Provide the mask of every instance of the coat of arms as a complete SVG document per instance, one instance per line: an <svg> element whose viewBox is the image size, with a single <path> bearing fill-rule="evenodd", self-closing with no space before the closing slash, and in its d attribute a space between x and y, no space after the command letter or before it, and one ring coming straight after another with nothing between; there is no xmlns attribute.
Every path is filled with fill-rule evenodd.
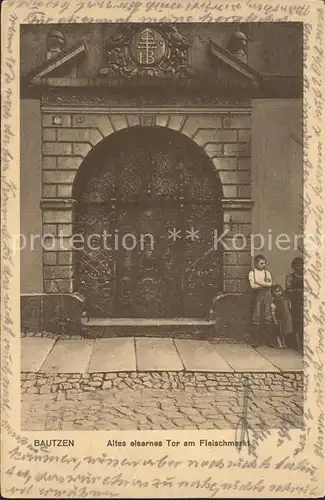
<svg viewBox="0 0 325 500"><path fill-rule="evenodd" d="M154 66L160 63L164 56L166 51L166 44L163 38L160 33L151 29L147 28L142 31L136 34L132 39L130 45L130 52L132 57L140 66L145 67L149 67Z"/></svg>
<svg viewBox="0 0 325 500"><path fill-rule="evenodd" d="M129 78L137 76L187 78L193 75L193 70L188 67L188 53L189 43L186 38L177 31L173 26L167 25L158 25L154 27L138 28L135 24L124 26L107 41L107 63L105 67L100 70L100 73L109 76L121 76Z"/></svg>

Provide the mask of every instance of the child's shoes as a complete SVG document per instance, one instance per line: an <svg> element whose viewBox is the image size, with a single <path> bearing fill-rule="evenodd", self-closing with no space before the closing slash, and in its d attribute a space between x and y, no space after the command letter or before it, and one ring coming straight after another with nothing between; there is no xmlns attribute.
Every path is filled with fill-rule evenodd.
<svg viewBox="0 0 325 500"><path fill-rule="evenodd" d="M276 339L276 347L281 348L283 348L283 345L279 336L277 336Z"/></svg>

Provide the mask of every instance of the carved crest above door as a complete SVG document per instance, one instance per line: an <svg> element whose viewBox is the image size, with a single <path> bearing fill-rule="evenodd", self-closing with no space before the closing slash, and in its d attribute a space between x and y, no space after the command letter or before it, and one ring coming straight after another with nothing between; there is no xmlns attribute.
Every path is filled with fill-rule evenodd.
<svg viewBox="0 0 325 500"><path fill-rule="evenodd" d="M117 25L115 33L108 38L86 37L76 42L76 37L72 38L70 29L63 33L61 26L49 29L46 41L46 60L26 74L21 76L21 96L37 98L41 97L44 103L62 104L129 105L134 106L167 104L182 106L211 105L248 105L251 98L290 98L302 96L302 76L264 75L255 70L247 61L247 39L243 32L235 32L223 46L211 39L206 40L204 64L199 63L195 46L195 29L188 39L180 32L181 27L163 23L150 24L130 23ZM100 49L101 57L93 60L94 48Z"/></svg>
<svg viewBox="0 0 325 500"><path fill-rule="evenodd" d="M100 74L110 76L120 76L128 78L143 76L151 77L180 78L188 78L194 75L194 70L188 66L188 50L190 45L187 39L178 32L176 28L170 25L156 25L152 27L133 25L122 26L112 37L108 39L106 44L107 56L107 63L105 67L101 68Z"/></svg>

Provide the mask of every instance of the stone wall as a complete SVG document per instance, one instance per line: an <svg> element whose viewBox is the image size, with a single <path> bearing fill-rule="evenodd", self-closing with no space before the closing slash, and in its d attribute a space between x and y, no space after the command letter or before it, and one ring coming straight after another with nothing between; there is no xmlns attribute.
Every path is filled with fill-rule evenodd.
<svg viewBox="0 0 325 500"><path fill-rule="evenodd" d="M291 260L300 255L294 244L293 235L301 235L303 230L303 159L302 136L302 101L290 99L274 99L272 100L255 100L252 113L252 125L253 129L252 148L252 196L254 203L252 214L252 233L261 233L267 242L268 234L272 235L272 244L266 244L257 252L265 254L274 282L285 286L285 276L290 270ZM290 239L290 243L285 250L276 245L276 236L286 234Z"/></svg>
<svg viewBox="0 0 325 500"><path fill-rule="evenodd" d="M243 246L243 241L238 241L233 237L239 232L248 237L251 231L251 130L251 108L231 108L208 111L190 110L178 110L176 115L174 110L127 111L120 110L110 111L99 109L79 110L71 108L69 113L65 107L53 109L43 108L42 119L42 129L43 153L42 157L43 185L42 198L43 222L43 236L46 242L46 247L43 252L44 278L44 292L49 293L71 293L74 289L75 275L74 256L69 239L73 233L74 205L72 194L74 179L83 160L94 147L104 138L121 129L136 126L153 126L166 127L186 135L203 148L212 161L223 187L224 229L228 231L225 243L229 246L224 253L224 291L234 293L246 291L250 261L249 244ZM60 245L58 235L63 236Z"/></svg>
<svg viewBox="0 0 325 500"><path fill-rule="evenodd" d="M35 99L21 100L20 107L20 184L21 188L19 192L20 202L20 233L26 237L26 245L21 249L20 256L20 266L21 288L21 293L39 293L43 291L42 250L40 236L42 233L42 218L39 204L42 193L42 174L41 151L42 147L41 138L41 113L39 100ZM33 235L37 237L32 240Z"/></svg>

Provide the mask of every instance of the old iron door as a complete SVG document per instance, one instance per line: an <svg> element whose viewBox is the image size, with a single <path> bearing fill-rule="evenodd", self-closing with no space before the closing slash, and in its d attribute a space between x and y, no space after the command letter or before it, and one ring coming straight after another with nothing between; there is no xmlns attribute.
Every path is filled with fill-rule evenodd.
<svg viewBox="0 0 325 500"><path fill-rule="evenodd" d="M181 262L182 254L179 243L173 244L165 236L168 227L179 225L181 220L178 203L169 204L145 202L143 199L139 205L131 203L122 206L118 218L119 231L125 234L130 231L130 221L134 222L135 232L138 236L138 246L133 250L126 250L121 246L118 253L116 266L117 272L116 315L134 317L174 317L178 315L180 310L181 286Z"/></svg>
<svg viewBox="0 0 325 500"><path fill-rule="evenodd" d="M120 167L117 182L119 197L117 220L117 227L121 234L134 234L137 239L137 246L132 250L126 250L122 244L116 255L117 288L115 312L117 316L144 317L174 317L180 314L182 250L179 242L172 242L168 237L168 229L181 226L183 222L180 206L179 185L178 174L174 159L174 153L164 135L152 138L152 129L137 129L138 134L135 150L130 150L128 155L124 154L124 160Z"/></svg>
<svg viewBox="0 0 325 500"><path fill-rule="evenodd" d="M204 317L210 307L212 296L221 290L221 254L213 249L213 230L221 228L220 193L213 165L201 150L187 138L167 129L134 127L125 133L117 132L114 145L102 159L103 164L94 168L83 190L77 209L77 228L87 237L93 232L110 234L110 246L101 236L95 237L96 249L85 247L78 251L78 277L79 289L88 297L91 315L98 317Z"/></svg>

